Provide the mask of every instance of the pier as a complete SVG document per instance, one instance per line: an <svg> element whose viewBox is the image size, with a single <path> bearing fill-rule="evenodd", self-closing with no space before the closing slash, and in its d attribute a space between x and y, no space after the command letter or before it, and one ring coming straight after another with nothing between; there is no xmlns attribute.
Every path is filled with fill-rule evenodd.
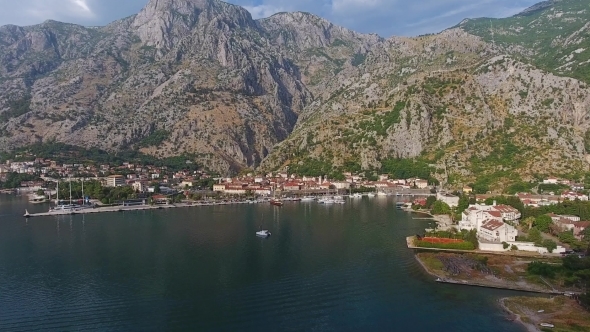
<svg viewBox="0 0 590 332"><path fill-rule="evenodd" d="M103 207L97 207L77 208L65 210L55 210L38 213L25 213L24 217L29 218L44 217L57 216L72 215L115 212L139 211L148 210L158 210L176 208L180 208L204 206L210 206L227 205L240 204L269 203L266 201L229 201L227 202L201 202L192 204L190 203L174 203L168 204L146 205L124 206L123 205Z"/></svg>

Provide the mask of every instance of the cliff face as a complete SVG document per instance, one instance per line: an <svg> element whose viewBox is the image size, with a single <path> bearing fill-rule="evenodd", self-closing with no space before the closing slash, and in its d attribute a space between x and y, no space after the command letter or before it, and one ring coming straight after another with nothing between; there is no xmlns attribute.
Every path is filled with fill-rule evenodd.
<svg viewBox="0 0 590 332"><path fill-rule="evenodd" d="M533 174L551 164L551 170L563 172L586 168L584 138L588 125L588 92L583 73L590 62L586 62L584 11L576 7L576 0L555 1L497 23L493 43L481 20L466 20L459 26L436 35L408 38L384 38L354 32L307 13L280 13L265 19L254 21L245 9L216 0L151 0L139 14L95 29L51 21L31 27L0 26L0 148L6 149L53 140L86 147L97 147L111 151L135 149L158 156L195 154L198 162L224 174L247 167L276 168L313 159L327 160L335 165L358 164L362 169L379 168L384 158L427 156L438 169L440 180L452 182L468 181L479 175L506 172ZM539 35L539 42L517 39L510 31L526 28ZM553 55L545 45L561 45L562 59L555 64L544 61ZM542 21L555 32L550 42L530 20ZM567 28L559 32L559 17L564 17ZM505 158L523 160L506 164Z"/></svg>
<svg viewBox="0 0 590 332"><path fill-rule="evenodd" d="M55 22L48 22L32 27L5 26L0 29L0 92L0 112L2 116L0 145L7 148L43 141L55 140L88 147L92 146L108 150L139 148L159 156L177 155L185 152L198 154L200 161L212 168L224 172L258 164L278 142L286 138L292 130L303 107L311 101L312 96L301 80L299 69L268 42L266 33L244 8L213 0L153 0L137 15L100 28L88 28ZM146 146L141 142L156 132L169 134L158 146Z"/></svg>

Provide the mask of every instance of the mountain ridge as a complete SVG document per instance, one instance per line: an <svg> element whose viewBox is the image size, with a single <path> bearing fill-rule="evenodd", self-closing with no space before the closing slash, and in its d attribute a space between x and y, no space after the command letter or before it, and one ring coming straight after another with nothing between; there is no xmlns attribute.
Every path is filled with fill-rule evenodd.
<svg viewBox="0 0 590 332"><path fill-rule="evenodd" d="M243 8L216 0L152 0L137 14L100 27L85 27L51 21L30 27L0 26L0 143L6 150L41 142L56 141L113 151L135 149L159 157L187 154L196 155L196 161L224 175L260 165L267 170L296 166L320 159L338 169L353 165L355 169L379 171L389 158L427 158L441 181L457 185L502 172L510 181L516 173L530 178L541 163L535 156L546 152L556 173L587 169L584 135L588 127L589 95L583 73L585 51L573 52L587 43L581 23L587 12L581 13L577 0L562 0L528 15L496 20L493 43L486 19L471 19L435 35L387 38L355 32L307 12L281 13L257 21ZM533 19L547 23L526 28L532 35L545 26L552 29L549 38L541 34L539 46L510 32ZM510 166L489 156L513 148L519 151L532 150L531 161ZM571 70L563 70L553 63L541 64L554 54L543 44L570 45L560 65L570 63ZM477 125L487 130L473 131L462 118L475 116L487 119ZM561 18L568 19L567 35L556 30ZM530 132L539 138L534 142L509 130ZM515 148L502 140L502 135L514 138ZM483 155L460 147L477 147ZM564 155L570 166L557 162ZM545 132L534 130L535 125L547 128Z"/></svg>

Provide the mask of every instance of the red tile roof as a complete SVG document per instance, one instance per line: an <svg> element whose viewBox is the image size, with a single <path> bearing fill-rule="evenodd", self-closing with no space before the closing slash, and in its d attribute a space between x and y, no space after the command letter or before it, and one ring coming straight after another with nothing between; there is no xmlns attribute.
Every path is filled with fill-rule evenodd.
<svg viewBox="0 0 590 332"><path fill-rule="evenodd" d="M486 220L488 221L484 221L484 223L481 227L486 229L492 231L496 230L504 225L504 223L500 221L496 220Z"/></svg>
<svg viewBox="0 0 590 332"><path fill-rule="evenodd" d="M500 211L495 211L491 210L493 211L487 211L488 214L494 217L498 218L502 218L502 215Z"/></svg>

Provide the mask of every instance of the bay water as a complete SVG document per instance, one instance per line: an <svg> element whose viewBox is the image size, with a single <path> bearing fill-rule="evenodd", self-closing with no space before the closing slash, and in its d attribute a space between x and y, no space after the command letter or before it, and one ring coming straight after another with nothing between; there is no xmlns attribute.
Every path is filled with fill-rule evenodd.
<svg viewBox="0 0 590 332"><path fill-rule="evenodd" d="M405 243L406 236L422 232L433 221L412 219L408 213L396 209L394 198L366 198L348 201L345 205L327 206L314 203L287 203L281 208L265 204L233 205L23 219L24 208L32 212L47 211L48 205L30 205L24 197L0 195L0 331L321 331L525 331L522 327L507 320L498 303L499 298L523 293L463 286L439 284L422 269ZM261 239L254 235L261 225L272 232L271 238Z"/></svg>

